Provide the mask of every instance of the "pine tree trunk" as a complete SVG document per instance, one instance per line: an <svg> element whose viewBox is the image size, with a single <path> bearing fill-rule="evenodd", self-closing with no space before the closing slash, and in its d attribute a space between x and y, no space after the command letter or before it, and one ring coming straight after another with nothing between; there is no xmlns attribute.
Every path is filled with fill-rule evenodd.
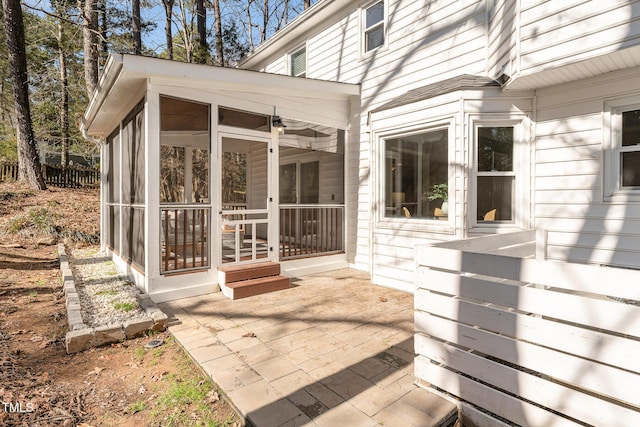
<svg viewBox="0 0 640 427"><path fill-rule="evenodd" d="M216 43L216 54L218 62L218 65L223 66L225 65L223 45L221 16L219 0L214 0L213 3L215 23Z"/></svg>
<svg viewBox="0 0 640 427"><path fill-rule="evenodd" d="M2 0L4 14L6 42L11 73L18 129L18 146L19 180L28 182L32 188L43 190L47 188L44 181L38 152L36 148L35 139L31 119L26 55L25 46L24 27L20 0Z"/></svg>
<svg viewBox="0 0 640 427"><path fill-rule="evenodd" d="M64 33L61 21L58 25L58 45L61 91L60 109L61 149L61 164L64 170L67 168L69 163L68 156L69 134L69 99L68 88L67 65L66 58L64 52Z"/></svg>
<svg viewBox="0 0 640 427"><path fill-rule="evenodd" d="M83 38L84 58L85 80L86 90L90 100L92 96L98 84L98 4L97 0L78 0L78 8L83 11Z"/></svg>
<svg viewBox="0 0 640 427"><path fill-rule="evenodd" d="M173 60L173 47L172 24L172 18L173 8L175 0L163 0L163 5L165 9L165 34L166 38L168 59Z"/></svg>
<svg viewBox="0 0 640 427"><path fill-rule="evenodd" d="M198 49L197 62L202 63L206 63L209 56L208 54L209 52L207 40L206 27L206 9L204 4L204 0L196 0L196 22L198 38Z"/></svg>
<svg viewBox="0 0 640 427"><path fill-rule="evenodd" d="M141 55L142 51L141 30L141 17L140 0L132 0L132 22L133 44L133 50L135 55Z"/></svg>

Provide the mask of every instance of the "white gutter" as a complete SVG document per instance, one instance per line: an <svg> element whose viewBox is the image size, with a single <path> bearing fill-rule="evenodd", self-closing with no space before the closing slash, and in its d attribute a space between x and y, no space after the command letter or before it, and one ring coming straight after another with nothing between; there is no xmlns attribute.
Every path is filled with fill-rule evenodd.
<svg viewBox="0 0 640 427"><path fill-rule="evenodd" d="M111 54L103 71L97 87L94 92L91 100L80 123L80 131L85 139L98 144L103 144L102 140L89 134L88 130L93 123L98 112L104 103L116 82L122 73L123 63L123 54Z"/></svg>

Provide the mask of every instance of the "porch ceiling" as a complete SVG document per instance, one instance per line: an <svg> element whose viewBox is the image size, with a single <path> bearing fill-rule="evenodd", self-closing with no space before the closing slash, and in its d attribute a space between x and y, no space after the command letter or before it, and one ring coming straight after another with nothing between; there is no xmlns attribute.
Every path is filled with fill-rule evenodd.
<svg viewBox="0 0 640 427"><path fill-rule="evenodd" d="M294 77L232 68L216 67L198 64L190 64L154 58L123 54L115 54L110 57L100 80L98 88L84 114L81 127L86 136L97 137L105 137L128 112L127 106L139 100L148 82L206 90L219 90L281 96L344 102L361 93L358 85Z"/></svg>

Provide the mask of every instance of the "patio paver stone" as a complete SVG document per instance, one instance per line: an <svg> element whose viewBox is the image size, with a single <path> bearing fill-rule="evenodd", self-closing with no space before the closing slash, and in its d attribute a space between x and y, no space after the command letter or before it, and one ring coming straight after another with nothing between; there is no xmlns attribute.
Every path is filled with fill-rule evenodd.
<svg viewBox="0 0 640 427"><path fill-rule="evenodd" d="M225 393L251 425L259 427L312 426L329 426L346 425L356 427L384 425L423 427L433 426L457 409L454 404L415 385L413 374L413 296L387 288L371 285L367 273L346 269L294 279L295 287L282 291L231 301L219 293L160 304L161 309L170 316L169 330L190 355Z"/></svg>

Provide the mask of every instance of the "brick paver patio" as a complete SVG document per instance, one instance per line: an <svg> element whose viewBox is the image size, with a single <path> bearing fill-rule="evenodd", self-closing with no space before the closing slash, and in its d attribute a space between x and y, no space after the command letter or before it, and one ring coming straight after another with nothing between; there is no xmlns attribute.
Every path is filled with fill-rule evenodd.
<svg viewBox="0 0 640 427"><path fill-rule="evenodd" d="M292 280L293 287L287 290L233 301L218 293L160 304L160 308L170 316L170 331L191 356L220 387L249 423L257 427L296 426L436 426L456 410L453 404L415 385L413 373L413 296L370 284L368 274L354 270L346 269Z"/></svg>

